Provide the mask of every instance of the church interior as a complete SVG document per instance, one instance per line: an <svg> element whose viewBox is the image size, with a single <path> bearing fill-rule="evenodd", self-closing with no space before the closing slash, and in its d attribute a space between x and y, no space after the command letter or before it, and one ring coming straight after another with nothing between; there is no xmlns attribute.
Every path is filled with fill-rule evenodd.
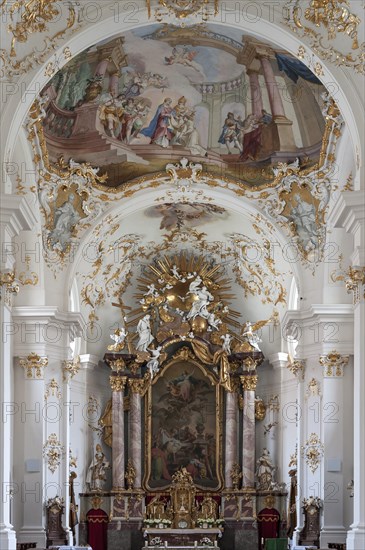
<svg viewBox="0 0 365 550"><path fill-rule="evenodd" d="M88 548L92 550L210 549L235 550L365 549L365 242L364 145L365 3L361 0L280 0L276 1L168 0L98 1L2 0L0 62L1 94L1 315L2 335L0 379L2 418L0 425L0 548L6 550Z"/></svg>

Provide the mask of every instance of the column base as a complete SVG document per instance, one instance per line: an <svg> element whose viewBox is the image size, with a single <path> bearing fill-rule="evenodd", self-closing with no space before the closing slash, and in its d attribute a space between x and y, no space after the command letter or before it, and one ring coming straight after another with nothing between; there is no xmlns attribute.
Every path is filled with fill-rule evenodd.
<svg viewBox="0 0 365 550"><path fill-rule="evenodd" d="M275 116L272 123L273 131L273 139L276 146L275 150L288 152L297 150L297 145L296 147L293 131L293 122L285 117Z"/></svg>
<svg viewBox="0 0 365 550"><path fill-rule="evenodd" d="M17 541L16 538L16 534L14 530L2 524L0 527L0 548L3 550L16 550L16 545Z"/></svg>
<svg viewBox="0 0 365 550"><path fill-rule="evenodd" d="M299 546L299 540L301 532L303 528L303 526L302 526L295 528L295 529L293 533L292 545L293 547L298 546Z"/></svg>
<svg viewBox="0 0 365 550"><path fill-rule="evenodd" d="M329 543L345 543L346 541L347 532L344 526L339 527L335 526L331 527L330 526L323 529L320 533L320 547L327 548Z"/></svg>
<svg viewBox="0 0 365 550"><path fill-rule="evenodd" d="M365 526L360 528L354 528L347 532L346 547L347 550L364 550L365 546Z"/></svg>
<svg viewBox="0 0 365 550"><path fill-rule="evenodd" d="M40 548L46 548L46 533L44 529L39 527L23 527L19 532L18 538L18 542L36 542Z"/></svg>

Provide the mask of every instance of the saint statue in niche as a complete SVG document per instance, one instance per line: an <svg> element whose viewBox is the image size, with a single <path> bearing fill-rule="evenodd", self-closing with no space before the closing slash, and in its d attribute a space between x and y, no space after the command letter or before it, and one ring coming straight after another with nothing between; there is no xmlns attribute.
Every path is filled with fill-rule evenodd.
<svg viewBox="0 0 365 550"><path fill-rule="evenodd" d="M87 485L88 483L90 491L102 491L106 480L106 470L110 468L110 464L106 459L100 444L96 444L96 451L92 461L88 469L86 480Z"/></svg>

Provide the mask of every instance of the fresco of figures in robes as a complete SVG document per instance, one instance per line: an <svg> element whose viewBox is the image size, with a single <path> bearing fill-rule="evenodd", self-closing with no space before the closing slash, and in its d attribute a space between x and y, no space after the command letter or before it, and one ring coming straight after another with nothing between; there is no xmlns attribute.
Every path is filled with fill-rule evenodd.
<svg viewBox="0 0 365 550"><path fill-rule="evenodd" d="M325 89L316 76L300 61L275 49L272 45L254 42L237 31L213 23L182 29L155 24L126 32L123 36L95 45L70 61L53 77L42 93L48 98L44 129L50 157L61 151L67 161L71 158L79 162L89 161L101 168L100 174L108 174L108 185L120 185L127 180L163 169L167 162L185 156L206 163L211 171L246 179L247 183L268 183L273 177L271 167L279 161L292 161L298 157L302 165L313 165L318 159L324 128L321 94ZM245 53L248 47L257 49L257 57L249 61ZM270 51L270 58L262 64L260 54L263 47ZM274 79L277 89L274 94L272 85L266 86L267 79Z"/></svg>

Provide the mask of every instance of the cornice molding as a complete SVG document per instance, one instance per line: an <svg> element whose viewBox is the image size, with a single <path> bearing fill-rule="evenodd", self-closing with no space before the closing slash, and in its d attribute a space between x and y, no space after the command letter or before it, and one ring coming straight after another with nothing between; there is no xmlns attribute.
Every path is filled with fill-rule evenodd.
<svg viewBox="0 0 365 550"><path fill-rule="evenodd" d="M319 322L340 321L353 322L353 308L352 304L313 304L311 307L305 310L289 310L285 312L282 321L282 326L289 325L295 321L301 321L301 324L304 326L315 321Z"/></svg>
<svg viewBox="0 0 365 550"><path fill-rule="evenodd" d="M11 195L2 193L0 196L0 203L1 207L0 212L0 223L5 225L6 229L12 238L18 235L21 231L28 230L32 230L37 223L37 219L26 198L22 196Z"/></svg>

